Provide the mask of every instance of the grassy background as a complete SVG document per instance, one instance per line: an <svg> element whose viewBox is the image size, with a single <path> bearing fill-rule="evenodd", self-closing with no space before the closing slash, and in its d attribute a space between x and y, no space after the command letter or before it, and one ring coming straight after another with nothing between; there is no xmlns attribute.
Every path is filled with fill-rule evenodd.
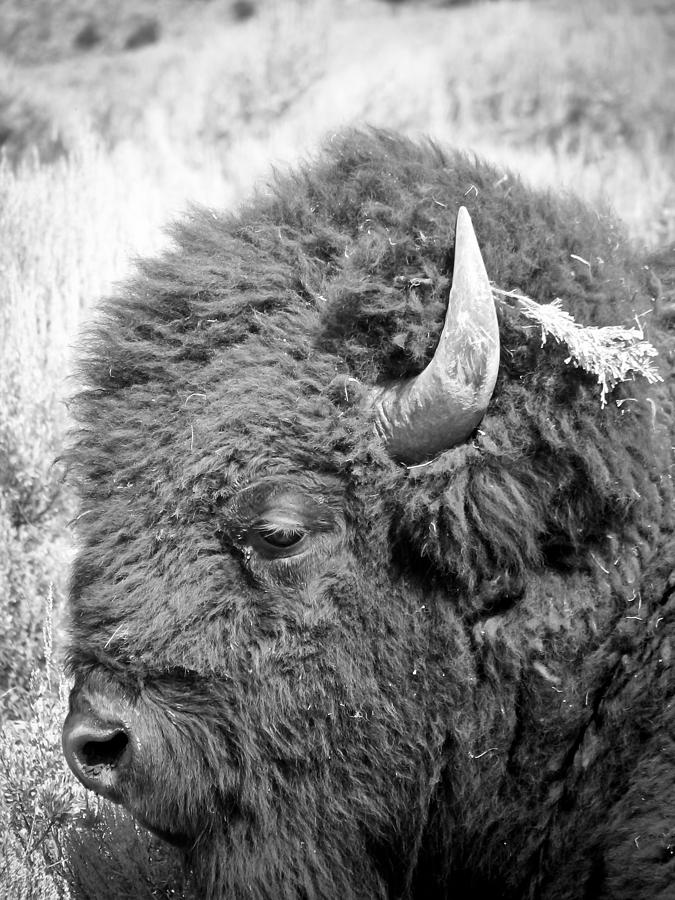
<svg viewBox="0 0 675 900"><path fill-rule="evenodd" d="M166 241L161 226L193 200L212 206L233 206L273 164L283 165L313 150L324 134L348 123L371 122L469 147L524 174L533 184L573 189L590 200L609 198L635 238L652 248L675 239L675 5L669 0L514 0L474 4L329 0L79 0L0 0L0 587L0 897L12 898L187 897L172 853L139 832L124 814L87 796L66 770L60 754L60 730L68 691L60 667L67 574L72 548L66 522L75 514L57 461L67 426L66 398L76 387L68 363L79 324L91 304L127 272L134 254L153 252Z"/></svg>

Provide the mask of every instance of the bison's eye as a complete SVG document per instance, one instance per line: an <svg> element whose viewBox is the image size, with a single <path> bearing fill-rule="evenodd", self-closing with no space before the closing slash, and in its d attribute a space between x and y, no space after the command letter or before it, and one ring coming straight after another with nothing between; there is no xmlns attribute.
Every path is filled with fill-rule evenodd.
<svg viewBox="0 0 675 900"><path fill-rule="evenodd" d="M257 563L272 562L289 563L289 576L294 572L293 564L323 553L340 531L340 520L336 512L337 499L330 503L320 483L314 484L315 490L300 489L279 479L265 479L243 489L231 504L229 517L230 525L229 531L245 562L251 564L255 574L261 574ZM279 569L273 566L272 573L283 574L284 566Z"/></svg>
<svg viewBox="0 0 675 900"><path fill-rule="evenodd" d="M303 549L307 533L303 527L296 522L281 521L277 522L266 519L255 523L249 532L249 542L252 547L266 556L276 558L294 555Z"/></svg>

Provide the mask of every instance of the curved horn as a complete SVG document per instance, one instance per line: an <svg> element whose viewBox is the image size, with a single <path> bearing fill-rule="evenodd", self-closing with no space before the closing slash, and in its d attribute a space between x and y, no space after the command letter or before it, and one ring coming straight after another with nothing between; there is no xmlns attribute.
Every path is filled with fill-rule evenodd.
<svg viewBox="0 0 675 900"><path fill-rule="evenodd" d="M377 410L377 425L393 457L408 464L421 463L466 440L483 418L495 385L499 363L499 335L495 306L489 281L468 211L462 206L457 216L453 278L445 322L438 346L431 361L419 375L383 388L374 388L370 398Z"/></svg>

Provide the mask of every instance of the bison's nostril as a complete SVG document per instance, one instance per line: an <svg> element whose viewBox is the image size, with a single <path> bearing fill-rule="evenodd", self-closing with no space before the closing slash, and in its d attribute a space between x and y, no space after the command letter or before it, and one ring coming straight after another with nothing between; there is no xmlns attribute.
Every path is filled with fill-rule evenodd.
<svg viewBox="0 0 675 900"><path fill-rule="evenodd" d="M83 764L89 767L103 766L116 767L121 759L128 744L128 738L125 732L121 730L116 732L107 738L100 738L88 740L75 751Z"/></svg>
<svg viewBox="0 0 675 900"><path fill-rule="evenodd" d="M63 731L63 747L67 762L74 773L86 787L113 800L118 800L126 772L131 760L131 744L128 731L118 723L109 723L96 716L85 713L71 713L66 720Z"/></svg>

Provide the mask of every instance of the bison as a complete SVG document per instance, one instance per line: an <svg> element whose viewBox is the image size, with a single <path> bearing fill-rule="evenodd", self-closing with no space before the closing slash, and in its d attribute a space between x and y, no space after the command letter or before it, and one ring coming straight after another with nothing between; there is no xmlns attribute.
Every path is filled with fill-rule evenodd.
<svg viewBox="0 0 675 900"><path fill-rule="evenodd" d="M72 573L69 665L74 681L63 737L66 759L85 786L125 807L144 826L181 849L198 897L309 900L396 898L672 898L675 882L675 712L671 638L675 616L672 456L674 333L666 309L668 252L646 260L607 211L592 211L575 197L539 192L472 156L376 130L333 135L314 160L273 178L235 213L196 208L174 230L171 250L138 263L136 274L105 303L84 339L69 468L80 499L78 552ZM636 373L601 400L596 377L572 362L565 341L544 340L541 328L495 288L521 291L540 304L559 298L592 340L601 326L634 326L636 315L658 354L659 382Z"/></svg>

